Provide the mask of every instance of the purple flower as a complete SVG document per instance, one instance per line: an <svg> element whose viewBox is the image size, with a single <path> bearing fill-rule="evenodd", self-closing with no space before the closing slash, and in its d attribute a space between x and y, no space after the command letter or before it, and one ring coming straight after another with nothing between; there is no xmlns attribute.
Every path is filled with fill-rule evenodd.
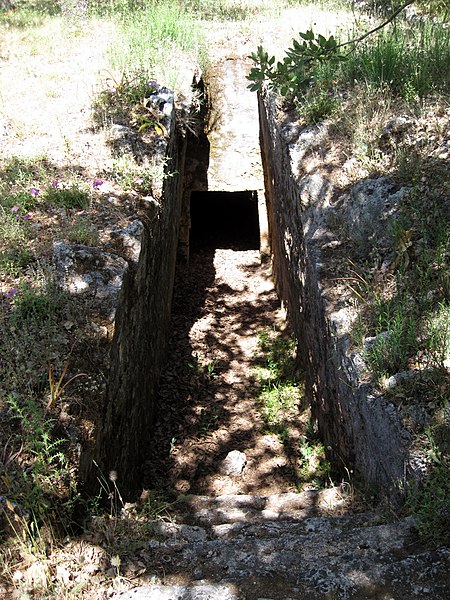
<svg viewBox="0 0 450 600"><path fill-rule="evenodd" d="M54 188L58 188L60 184L61 183L57 180L56 180L52 182L51 187Z"/></svg>
<svg viewBox="0 0 450 600"><path fill-rule="evenodd" d="M20 207L16 205L17 206L12 207L12 212L17 213L19 211Z"/></svg>
<svg viewBox="0 0 450 600"><path fill-rule="evenodd" d="M98 179L94 179L93 184L92 184L94 189L98 189L104 182L102 180Z"/></svg>
<svg viewBox="0 0 450 600"><path fill-rule="evenodd" d="M23 219L29 220L30 218L31 220L31 215L29 213L25 213L27 214L23 215Z"/></svg>
<svg viewBox="0 0 450 600"><path fill-rule="evenodd" d="M18 290L16 288L12 288L5 294L7 299L12 299L16 293L18 293Z"/></svg>
<svg viewBox="0 0 450 600"><path fill-rule="evenodd" d="M143 182L143 178L141 177L137 177L135 178L135 182L137 185L141 185Z"/></svg>
<svg viewBox="0 0 450 600"><path fill-rule="evenodd" d="M32 187L29 191L30 194L35 197L39 195L40 190L36 188Z"/></svg>

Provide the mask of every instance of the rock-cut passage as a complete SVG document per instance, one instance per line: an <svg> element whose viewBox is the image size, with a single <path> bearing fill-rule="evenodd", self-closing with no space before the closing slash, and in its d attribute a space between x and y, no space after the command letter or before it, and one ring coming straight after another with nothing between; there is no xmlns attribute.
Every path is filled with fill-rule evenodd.
<svg viewBox="0 0 450 600"><path fill-rule="evenodd" d="M271 280L270 265L262 263L259 248L258 205L256 191L234 193L216 192L193 192L191 198L191 244L189 265L179 267L175 285L170 354L163 376L159 395L158 420L152 433L152 443L155 450L147 465L147 485L154 488L156 484L167 486L174 491L213 495L228 493L278 493L297 489L295 458L289 448L266 424L259 397L261 385L255 358L262 332L283 331L285 325L282 311ZM241 473L229 472L225 459L232 450L243 453L247 462ZM290 435L294 442L300 434L299 406L294 406Z"/></svg>

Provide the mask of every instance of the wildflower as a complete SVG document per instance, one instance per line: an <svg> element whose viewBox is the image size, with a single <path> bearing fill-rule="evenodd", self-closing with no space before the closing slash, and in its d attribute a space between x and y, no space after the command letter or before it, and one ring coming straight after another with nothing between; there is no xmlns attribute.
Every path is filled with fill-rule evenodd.
<svg viewBox="0 0 450 600"><path fill-rule="evenodd" d="M16 288L12 288L5 294L7 299L12 299L17 292L18 294L18 290Z"/></svg>
<svg viewBox="0 0 450 600"><path fill-rule="evenodd" d="M29 191L30 194L35 197L39 195L40 190L36 188L32 187Z"/></svg>
<svg viewBox="0 0 450 600"><path fill-rule="evenodd" d="M143 181L143 179L144 178L136 176L138 177L135 178L135 183L138 185L142 185Z"/></svg>
<svg viewBox="0 0 450 600"><path fill-rule="evenodd" d="M20 207L16 205L17 206L12 207L12 212L17 213L20 209Z"/></svg>
<svg viewBox="0 0 450 600"><path fill-rule="evenodd" d="M31 220L31 215L29 213L25 213L27 214L23 215L23 219L29 220L30 218Z"/></svg>
<svg viewBox="0 0 450 600"><path fill-rule="evenodd" d="M60 182L57 180L56 180L52 182L51 187L54 188L59 188L60 186Z"/></svg>
<svg viewBox="0 0 450 600"><path fill-rule="evenodd" d="M99 189L101 185L102 186L104 182L102 180L98 179L94 179L93 184L92 184L94 189Z"/></svg>

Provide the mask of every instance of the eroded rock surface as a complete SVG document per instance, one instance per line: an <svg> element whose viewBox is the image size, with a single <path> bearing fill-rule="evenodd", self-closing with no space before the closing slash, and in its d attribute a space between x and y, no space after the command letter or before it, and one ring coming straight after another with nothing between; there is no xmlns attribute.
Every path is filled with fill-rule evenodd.
<svg viewBox="0 0 450 600"><path fill-rule="evenodd" d="M247 496L195 497L186 500L187 506L198 525L155 524L155 535L142 552L149 566L163 559L166 585L142 586L115 596L114 599L153 598L180 600L195 598L210 599L285 600L289 598L303 600L361 600L382 599L409 600L416 599L445 600L449 589L448 570L450 555L449 549L424 550L411 544L415 537L414 521L409 517L390 524L382 521L375 513L331 514L320 499L320 493L283 494L266 497Z"/></svg>
<svg viewBox="0 0 450 600"><path fill-rule="evenodd" d="M54 242L54 261L60 285L71 294L89 294L97 300L99 313L106 317L110 322L114 321L118 297L122 284L124 274L128 266L127 261L117 255L101 251L99 249L79 244L66 244L62 242Z"/></svg>

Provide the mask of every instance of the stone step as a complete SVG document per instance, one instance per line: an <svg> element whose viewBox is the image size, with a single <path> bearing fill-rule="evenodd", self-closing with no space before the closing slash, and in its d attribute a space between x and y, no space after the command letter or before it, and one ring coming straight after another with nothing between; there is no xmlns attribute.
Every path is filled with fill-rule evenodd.
<svg viewBox="0 0 450 600"><path fill-rule="evenodd" d="M270 496L239 495L214 497L196 496L182 498L183 509L176 521L151 523L153 536L137 556L149 575L164 572L163 585L146 585L145 579L133 590L114 596L118 600L243 600L447 600L450 587L450 550L445 548L429 551L417 545L414 519L410 517L388 523L375 512L343 513L347 502L337 488L294 494L282 494Z"/></svg>
<svg viewBox="0 0 450 600"><path fill-rule="evenodd" d="M278 538L285 535L305 535L315 533L333 533L340 534L345 531L359 527L367 527L379 524L381 517L371 512L364 512L355 514L309 517L297 519L292 518L285 518L281 520L250 520L232 523L223 523L218 525L200 526L170 522L156 521L147 525L148 529L153 532L155 538L169 544L174 544L190 542L200 542L215 538L228 539L248 537L253 538Z"/></svg>
<svg viewBox="0 0 450 600"><path fill-rule="evenodd" d="M235 586L225 585L201 584L195 585L169 585L171 586L159 585L143 586L114 596L113 598L124 600L223 600L238 600L238 597Z"/></svg>
<svg viewBox="0 0 450 600"><path fill-rule="evenodd" d="M347 502L337 488L294 494L262 495L196 496L183 498L182 521L149 523L153 536L136 558L145 565L147 574L164 573L162 585L143 585L112 597L119 600L325 600L448 600L450 588L450 550L446 548L429 551L418 546L414 520L410 517L387 523L377 512L343 512Z"/></svg>
<svg viewBox="0 0 450 600"><path fill-rule="evenodd" d="M372 565L386 560L389 565L394 558L406 554L405 549L414 532L414 522L409 518L390 524L352 527L347 522L344 529L336 524L328 529L322 525L319 529L300 533L295 530L296 523L285 522L293 527L291 531L287 525L275 535L277 528L273 530L270 535L265 535L270 528L266 523L266 530L258 528L256 536L246 529L237 532L232 536L214 535L214 529L208 536L205 531L195 539L187 539L182 536L151 540L148 546L155 556L164 555L165 569L171 564L193 575L195 579L206 579L213 571L222 578L240 578L254 575L265 576L276 572L296 577L303 571L317 567L325 561L328 569L334 564L338 566L343 557L352 556L352 562Z"/></svg>
<svg viewBox="0 0 450 600"><path fill-rule="evenodd" d="M179 499L181 508L180 517L187 523L211 526L229 523L283 520L290 519L300 520L312 516L332 513L348 505L348 500L337 486L329 489L314 490L297 493L288 493L263 496L259 495L224 495L215 497L201 496L187 496Z"/></svg>
<svg viewBox="0 0 450 600"><path fill-rule="evenodd" d="M369 525L360 514L343 518L318 517L310 519L310 528L302 533L297 530L298 522L288 520L248 524L239 522L232 537L223 534L222 528L233 524L223 524L208 531L200 527L186 526L179 536L151 540L141 558L148 564L148 572L154 572L164 564L164 579L167 584L178 584L181 576L187 587L158 588L158 596L154 587L138 588L140 595L115 596L119 598L155 598L181 600L185 598L247 600L327 599L332 600L392 599L399 600L443 600L448 598L449 582L450 550L444 548L433 551L425 551L411 544L414 539L414 522L410 517L393 523ZM251 527L266 527L255 532Z"/></svg>

